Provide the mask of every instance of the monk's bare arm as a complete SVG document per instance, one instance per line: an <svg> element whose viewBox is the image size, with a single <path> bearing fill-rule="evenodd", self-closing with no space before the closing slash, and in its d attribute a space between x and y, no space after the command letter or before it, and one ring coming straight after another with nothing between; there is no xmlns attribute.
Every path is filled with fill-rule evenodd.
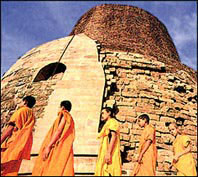
<svg viewBox="0 0 198 177"><path fill-rule="evenodd" d="M14 128L14 126L9 125L5 131L3 133L1 137L1 145L5 140L5 139L11 135Z"/></svg>
<svg viewBox="0 0 198 177"><path fill-rule="evenodd" d="M150 140L147 140L144 147L140 153L138 160L138 163L140 163L144 154L147 150L151 144L152 142L152 140L148 139Z"/></svg>
<svg viewBox="0 0 198 177"><path fill-rule="evenodd" d="M64 128L66 121L64 118L62 118L57 130L56 131L52 137L52 138L49 144L48 145L49 148L52 148L53 144L57 143L56 142L60 137Z"/></svg>
<svg viewBox="0 0 198 177"><path fill-rule="evenodd" d="M55 144L60 137L65 125L66 121L62 116L64 115L59 115L62 117L61 120L61 121L57 129L52 137L52 139L51 139L49 144L45 148L42 155L43 160L45 161L48 157L53 145Z"/></svg>
<svg viewBox="0 0 198 177"><path fill-rule="evenodd" d="M111 139L109 145L109 147L107 152L111 154L113 150L115 142L116 142L116 132L112 131L111 132Z"/></svg>
<svg viewBox="0 0 198 177"><path fill-rule="evenodd" d="M114 147L116 140L116 132L112 131L111 132L111 138L107 151L107 155L106 153L105 159L106 163L110 163L111 159L111 157Z"/></svg>

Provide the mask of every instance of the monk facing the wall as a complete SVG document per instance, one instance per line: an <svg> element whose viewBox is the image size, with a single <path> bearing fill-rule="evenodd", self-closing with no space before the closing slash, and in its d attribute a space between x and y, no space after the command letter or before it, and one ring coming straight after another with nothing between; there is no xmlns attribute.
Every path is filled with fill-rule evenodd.
<svg viewBox="0 0 198 177"><path fill-rule="evenodd" d="M32 174L32 176L74 176L74 164L73 145L75 134L74 122L69 112L71 109L71 103L68 101L62 101L60 105L60 110L58 114L58 116L53 125L47 134L41 147L38 158L36 159Z"/></svg>
<svg viewBox="0 0 198 177"><path fill-rule="evenodd" d="M120 131L119 124L113 116L113 112L111 108L107 107L102 110L102 116L101 114L102 119L105 123L102 129L99 134L98 138L102 139L101 140L101 144L98 156L95 172L95 176L120 176L122 175L121 166L120 144Z"/></svg>
<svg viewBox="0 0 198 177"><path fill-rule="evenodd" d="M17 176L20 168L21 163L23 159L30 160L30 154L33 142L33 137L32 132L35 122L35 118L33 112L31 108L35 105L36 101L34 97L30 96L25 96L23 100L21 107L13 114L8 123L8 126L3 133L1 137L1 175L4 176Z"/></svg>
<svg viewBox="0 0 198 177"><path fill-rule="evenodd" d="M131 176L155 176L156 174L156 168L157 156L156 139L155 130L149 123L150 118L149 117L147 114L144 114L139 116L138 121L139 126L144 129L141 136L140 140L139 147L138 151L139 155L136 166L135 167Z"/></svg>

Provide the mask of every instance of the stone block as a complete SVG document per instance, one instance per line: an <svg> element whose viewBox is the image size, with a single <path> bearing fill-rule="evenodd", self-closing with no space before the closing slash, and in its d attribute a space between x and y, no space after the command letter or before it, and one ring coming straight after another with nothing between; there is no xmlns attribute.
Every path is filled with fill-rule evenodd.
<svg viewBox="0 0 198 177"><path fill-rule="evenodd" d="M175 118L171 117L166 117L162 116L161 118L160 116L160 122L176 122Z"/></svg>
<svg viewBox="0 0 198 177"><path fill-rule="evenodd" d="M158 163L157 171L162 172L160 171L164 171L164 167L163 163ZM160 162L160 161L159 160L159 162ZM160 176L161 176L161 175L160 174Z"/></svg>
<svg viewBox="0 0 198 177"><path fill-rule="evenodd" d="M106 75L106 79L108 80L113 79L114 76L112 75Z"/></svg>
<svg viewBox="0 0 198 177"><path fill-rule="evenodd" d="M135 117L136 115L136 113L134 109L130 108L130 109L127 107L121 106L123 107L119 106L118 108L119 112L118 112L117 116L131 116Z"/></svg>
<svg viewBox="0 0 198 177"><path fill-rule="evenodd" d="M159 100L158 95L150 92L145 92L141 91L139 95L141 99L142 98L148 98L152 99Z"/></svg>
<svg viewBox="0 0 198 177"><path fill-rule="evenodd" d="M149 114L155 114L153 107L150 105L145 105L147 106L138 107L140 106L135 107L135 111L137 112Z"/></svg>
<svg viewBox="0 0 198 177"><path fill-rule="evenodd" d="M132 74L144 74L145 72L145 70L141 69L132 69Z"/></svg>
<svg viewBox="0 0 198 177"><path fill-rule="evenodd" d="M161 133L160 132L156 132L156 137L161 137Z"/></svg>
<svg viewBox="0 0 198 177"><path fill-rule="evenodd" d="M130 116L126 116L125 119L126 121L131 123L135 123L137 118Z"/></svg>
<svg viewBox="0 0 198 177"><path fill-rule="evenodd" d="M157 147L160 148L167 150L171 150L171 149L170 145L158 143L157 141Z"/></svg>
<svg viewBox="0 0 198 177"><path fill-rule="evenodd" d="M75 156L74 159L74 165L75 173L93 173L95 172L95 168L97 160L97 157L90 157L92 156L88 157L90 156L86 157L85 155L85 157L81 156L77 157L79 156Z"/></svg>
<svg viewBox="0 0 198 177"><path fill-rule="evenodd" d="M161 134L161 137L164 143L169 143L167 144L173 143L174 139L174 137L172 135L168 134Z"/></svg>
<svg viewBox="0 0 198 177"><path fill-rule="evenodd" d="M138 144L140 140L140 135L136 134L138 135L134 135L133 137L134 138L129 141L131 141L135 143L136 143L136 147L138 147L138 146L137 142Z"/></svg>
<svg viewBox="0 0 198 177"><path fill-rule="evenodd" d="M129 97L133 98L137 98L138 96L138 94L134 92L124 91L122 91L121 95L124 97L131 98Z"/></svg>
<svg viewBox="0 0 198 177"><path fill-rule="evenodd" d="M116 120L117 119L122 122L125 122L126 118L125 116L116 116Z"/></svg>
<svg viewBox="0 0 198 177"><path fill-rule="evenodd" d="M182 131L186 134L192 136L196 136L197 135L197 131L190 130L186 128Z"/></svg>
<svg viewBox="0 0 198 177"><path fill-rule="evenodd" d="M156 127L156 131L164 133L169 133L168 127L165 126L165 122L156 122L156 126L154 127Z"/></svg>
<svg viewBox="0 0 198 177"><path fill-rule="evenodd" d="M131 132L133 135L141 135L143 131L139 129L132 129Z"/></svg>
<svg viewBox="0 0 198 177"><path fill-rule="evenodd" d="M122 128L121 127L120 132L125 134L129 134L130 130L129 128Z"/></svg>
<svg viewBox="0 0 198 177"><path fill-rule="evenodd" d="M190 125L197 126L197 123L195 121L191 120L185 120L184 123L185 127L186 125Z"/></svg>
<svg viewBox="0 0 198 177"><path fill-rule="evenodd" d="M29 160L23 160L20 167L19 171L19 175L25 173L32 173L33 168L36 160L37 156L31 156L31 159Z"/></svg>

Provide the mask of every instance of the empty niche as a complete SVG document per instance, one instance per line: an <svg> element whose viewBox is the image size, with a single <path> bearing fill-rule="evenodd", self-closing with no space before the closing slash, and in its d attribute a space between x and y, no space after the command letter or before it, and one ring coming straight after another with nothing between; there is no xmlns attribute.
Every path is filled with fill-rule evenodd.
<svg viewBox="0 0 198 177"><path fill-rule="evenodd" d="M44 80L55 79L61 79L66 69L66 66L64 64L56 62L57 63L53 63L49 64L41 69L38 73L33 81L33 82L46 81Z"/></svg>

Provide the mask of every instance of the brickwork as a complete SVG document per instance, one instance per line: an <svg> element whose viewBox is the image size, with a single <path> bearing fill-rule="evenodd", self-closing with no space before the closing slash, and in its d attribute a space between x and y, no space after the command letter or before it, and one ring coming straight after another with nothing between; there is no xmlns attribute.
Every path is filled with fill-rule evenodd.
<svg viewBox="0 0 198 177"><path fill-rule="evenodd" d="M138 115L145 113L149 114L152 123L155 127L157 131L158 160L157 171L157 175L175 175L175 169L170 169L170 164L172 156L171 145L173 138L169 133L167 127L165 127L165 122L170 121L175 121L175 118L182 117L185 119L184 125L185 133L189 135L192 141L193 149L193 154L196 160L197 146L197 92L196 81L186 72L181 70L176 73L171 73L166 70L168 66L152 57L144 56L140 54L120 51L116 51L104 49L97 41L95 45L98 49L92 49L93 53L85 54L85 49L80 49L83 39L86 43L87 49L89 41L83 34L82 36L72 43L62 61L67 67L66 74L60 73L46 80L35 82L33 81L41 69L50 63L54 63L58 60L61 53L57 54L56 60L42 62L37 64L37 67L30 66L21 70L19 63L23 63L23 57L16 63L17 65L7 72L2 79L2 120L2 127L8 120L10 115L16 108L16 104L24 95L31 94L37 98L37 103L34 109L37 120L34 137L34 144L32 154L37 154L39 149L38 145L44 137L43 130L48 130L53 120L49 121L48 117L58 108L52 105L57 104L63 97L68 96L72 99L73 105L79 104L82 101L76 100L76 94L81 97L85 98L86 93L91 93L86 96L92 105L96 92L90 91L85 93L83 87L89 88L87 84L91 84L91 88L98 85L93 79L84 80L85 84L79 84L79 80L86 79L84 72L94 64L90 59L95 55L96 62L101 62L103 69L104 75L99 78L105 77L105 85L100 85L104 82L101 80L99 85L105 88L98 97L104 103L98 107L113 106L119 108L116 117L120 123L121 129L121 148L123 164L123 175L128 175L133 168L136 154L139 142L139 138L142 130L136 125L135 121ZM75 167L78 174L84 173L93 174L96 161L95 157L97 149L92 151L90 147L89 153L90 157L76 157ZM21 168L21 172L30 173L34 162L34 156L31 162L25 160ZM88 118L85 124L90 125L90 128L94 126L95 132L97 132L99 121L99 113L96 121ZM91 139L95 139L96 135L89 133L87 128L86 137L90 139L89 143L89 147L99 145ZM65 38L57 41L62 41L59 46L56 40L54 43L58 48L63 47L62 42L68 43L70 38ZM83 111L80 115L78 109L72 113L78 122L79 116L83 116ZM42 45L43 53L46 49L50 51L49 43ZM83 124L77 124L77 132L85 128ZM76 152L83 153L83 145L81 144L80 149L76 149ZM83 139L80 138L76 145L83 143ZM37 56L31 56L33 60L40 57L37 52ZM100 73L99 72L90 72L90 78L95 73ZM78 92L73 90L82 87ZM90 110L90 105L84 111ZM90 40L90 47L94 42ZM90 61L83 61L88 58ZM79 105L78 108L84 108ZM39 46L37 49L41 51ZM87 170L83 169L87 166ZM90 133L93 130L89 129ZM46 57L48 55L46 50Z"/></svg>
<svg viewBox="0 0 198 177"><path fill-rule="evenodd" d="M36 98L37 102L34 108L33 108L35 113L36 119L43 119L43 112L46 105L48 105L48 98L51 94L54 89L53 88L57 81L61 79L64 73L55 73L53 77L48 78L48 80L37 82L33 82L39 71L44 67L50 63L57 62L60 56L61 52L64 48L65 43L65 39L63 38L58 40L44 44L29 51L16 62L4 75L1 80L1 131L5 127L6 123L10 118L10 117L17 108L18 104L24 96L28 95L32 95ZM54 54L54 46L56 49L56 53ZM50 47L53 42L55 45ZM53 57L49 57L52 55L53 53ZM48 49L48 52L45 51Z"/></svg>
<svg viewBox="0 0 198 177"><path fill-rule="evenodd" d="M17 61L3 76L1 82L1 128L5 126L11 115L17 108L17 104L25 95L29 95L35 96L37 101L34 110L37 119L34 134L34 140L31 161L23 161L20 172L30 174L34 163L35 157L37 155L44 137L55 119L59 104L64 99L69 99L72 103L73 107L71 113L74 118L76 129L76 138L74 146L75 158L75 167L77 174L93 175L95 166L99 143L96 138L100 122L100 115L102 107L108 106L117 108L116 118L120 122L121 130L121 150L123 165L123 175L129 175L134 166L134 161L139 143L139 140L142 130L137 126L136 121L137 116L143 113L147 113L151 119L151 123L156 129L158 156L157 175L175 175L175 169L171 168L172 150L172 143L173 139L164 123L173 121L180 116L185 119L183 130L192 140L193 155L197 161L197 81L196 72L192 69L182 64L179 60L178 54L164 25L149 13L135 7L112 5L103 5L92 9L81 18L71 34L75 34L74 38L71 36L55 40L41 45L34 48L21 57ZM66 68L58 70L61 72L55 72L54 67L58 61ZM65 47L70 44L66 52L62 57ZM159 36L162 39L161 44L158 40ZM113 23L112 17L116 24L108 24Z"/></svg>
<svg viewBox="0 0 198 177"><path fill-rule="evenodd" d="M197 100L197 92L196 81L189 77L189 74L184 71L180 71L176 73L170 73L166 71L166 65L163 63L153 59L136 53L122 52L104 49L98 45L100 52L100 61L102 61L106 79L106 83L103 106L117 107L118 111L116 118L120 122L121 130L121 146L123 165L123 170L129 175L132 168L133 170L135 156L137 155L137 150L139 143L139 139L142 131L135 122L138 115L145 113L149 115L151 119L151 123L156 129L158 156L157 175L175 175L175 169L171 168L172 150L172 143L174 138L170 134L164 122L174 122L176 118L181 117L185 119L184 126L184 132L191 137L192 143L193 155L197 161Z"/></svg>
<svg viewBox="0 0 198 177"><path fill-rule="evenodd" d="M27 95L31 95L35 97L37 101L34 110L36 119L36 123L33 136L34 138L31 154L31 161L24 160L20 169L20 174L31 174L31 172L35 158L38 154L42 142L57 116L60 102L66 99L71 101L72 105L72 109L71 113L74 119L76 132L76 136L74 144L75 163L76 173L86 172L93 173L99 146L100 142L96 139L98 132L98 128L103 95L105 79L104 72L101 64L98 60L98 51L95 42L83 34L74 36L72 42L70 37L64 38L49 42L29 51L16 62L2 78L2 107L1 111L2 115L1 120L1 126L4 128L11 115L17 108L16 106L23 97ZM62 58L60 58L65 47L70 43ZM84 163L88 167L82 171ZM61 63L57 66L57 62ZM84 137L88 139L85 141ZM90 157L86 158L88 154ZM35 66L33 64L35 60Z"/></svg>
<svg viewBox="0 0 198 177"><path fill-rule="evenodd" d="M178 54L172 41L168 33L166 28L158 19L148 12L140 8L131 6L110 4L102 4L104 5L97 6L91 9L82 16L76 25L71 33L71 35L82 33L84 33L91 38L98 41L106 48L132 52L139 53L146 55L146 54L154 56L163 58L165 57L174 58L175 60L179 60Z"/></svg>
<svg viewBox="0 0 198 177"><path fill-rule="evenodd" d="M2 119L1 128L5 127L6 123L17 107L16 105L20 102L23 97L27 95L31 95L35 96L37 100L39 100L34 108L35 115L37 119L42 118L43 116L43 112L44 108L48 103L48 98L50 94L51 94L53 90L53 86L56 82L56 79L53 80L40 83L34 83L30 84L30 83L32 79L32 74L34 71L30 69L25 69L21 72L22 73L18 72L18 75L15 75L12 80L10 80L6 86L2 89L1 106L1 111Z"/></svg>
<svg viewBox="0 0 198 177"><path fill-rule="evenodd" d="M154 60L159 60L157 61L163 62L168 65L166 70L174 73L180 70L183 70L190 74L196 81L197 78L194 70L180 63L179 55L178 54L166 27L158 18L154 16L150 13L140 8L134 6L111 4L103 4L92 8L83 15L78 21L75 26L70 35L74 35L82 33L86 34L89 37L94 40L96 40L102 45L104 49L107 49L119 51L123 51L141 54L145 56L152 56Z"/></svg>

